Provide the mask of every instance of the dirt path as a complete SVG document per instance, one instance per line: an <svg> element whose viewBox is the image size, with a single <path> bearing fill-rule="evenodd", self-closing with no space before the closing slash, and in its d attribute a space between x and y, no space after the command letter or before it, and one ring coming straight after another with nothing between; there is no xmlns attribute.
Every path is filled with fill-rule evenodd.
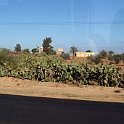
<svg viewBox="0 0 124 124"><path fill-rule="evenodd" d="M124 103L124 89L120 88L107 87L89 86L83 86L82 88L71 86L66 84L56 83L46 83L33 81L16 79L12 78L8 78L5 77L1 78L0 79L0 94L9 94L27 96L32 96L45 97L56 98L73 99L83 100L98 101L116 102L119 102Z"/></svg>

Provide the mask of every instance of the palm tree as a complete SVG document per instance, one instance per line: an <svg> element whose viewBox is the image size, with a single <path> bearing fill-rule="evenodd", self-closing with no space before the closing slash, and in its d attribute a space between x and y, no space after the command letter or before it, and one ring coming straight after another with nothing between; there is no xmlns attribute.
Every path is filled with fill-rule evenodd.
<svg viewBox="0 0 124 124"><path fill-rule="evenodd" d="M110 55L113 55L114 53L115 52L111 50L107 53Z"/></svg>
<svg viewBox="0 0 124 124"><path fill-rule="evenodd" d="M73 46L71 47L69 52L72 53L74 59L75 54L78 50L77 47Z"/></svg>
<svg viewBox="0 0 124 124"><path fill-rule="evenodd" d="M110 64L112 64L114 59L114 51L110 50L108 53L107 58L108 56L108 60L110 60Z"/></svg>

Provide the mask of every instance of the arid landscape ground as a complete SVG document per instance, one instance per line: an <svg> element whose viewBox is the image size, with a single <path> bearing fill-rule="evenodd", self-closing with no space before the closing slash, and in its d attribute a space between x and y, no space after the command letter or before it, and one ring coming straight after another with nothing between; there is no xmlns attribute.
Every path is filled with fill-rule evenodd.
<svg viewBox="0 0 124 124"><path fill-rule="evenodd" d="M52 83L44 82L40 82L27 80L15 79L16 78L1 77L0 80L0 94L10 94L15 95L30 96L43 97L56 98L73 99L82 100L99 101L113 102L117 102L124 103L124 90L123 88L111 87L92 86L88 86L76 87L71 85L60 83L50 82Z"/></svg>

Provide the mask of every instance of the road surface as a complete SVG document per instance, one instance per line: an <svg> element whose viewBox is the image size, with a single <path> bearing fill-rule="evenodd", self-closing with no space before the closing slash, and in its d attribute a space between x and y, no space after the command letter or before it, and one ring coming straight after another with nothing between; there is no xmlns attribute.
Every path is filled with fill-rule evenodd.
<svg viewBox="0 0 124 124"><path fill-rule="evenodd" d="M53 98L33 97L20 96L14 95L10 95L0 94L0 124L124 124L124 104L122 103L117 103L101 102L83 101L77 100L73 100L57 99Z"/></svg>

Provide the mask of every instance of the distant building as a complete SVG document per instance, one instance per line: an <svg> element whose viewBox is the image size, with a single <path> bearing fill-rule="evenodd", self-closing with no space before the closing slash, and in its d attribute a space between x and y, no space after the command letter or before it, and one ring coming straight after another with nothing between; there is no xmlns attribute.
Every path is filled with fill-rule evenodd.
<svg viewBox="0 0 124 124"><path fill-rule="evenodd" d="M43 51L43 47L39 47L39 53L42 53Z"/></svg>
<svg viewBox="0 0 124 124"><path fill-rule="evenodd" d="M76 52L75 55L75 57L89 57L95 55L95 53L93 52Z"/></svg>
<svg viewBox="0 0 124 124"><path fill-rule="evenodd" d="M61 55L64 51L64 49L62 48L58 48L56 52L57 55Z"/></svg>

